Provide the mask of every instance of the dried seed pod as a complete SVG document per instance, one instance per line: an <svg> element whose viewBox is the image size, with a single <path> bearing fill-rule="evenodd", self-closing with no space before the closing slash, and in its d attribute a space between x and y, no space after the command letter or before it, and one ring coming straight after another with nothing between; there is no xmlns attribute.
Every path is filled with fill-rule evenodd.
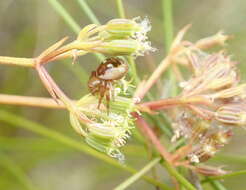
<svg viewBox="0 0 246 190"><path fill-rule="evenodd" d="M216 167L206 166L202 165L204 166L197 166L193 168L195 171L206 176L217 176L224 175L228 173L227 171L220 169L222 168Z"/></svg>
<svg viewBox="0 0 246 190"><path fill-rule="evenodd" d="M246 104L242 103L232 103L234 104L230 104L222 106L217 110L216 109L215 118L216 120L224 124L232 126L245 126L246 124Z"/></svg>
<svg viewBox="0 0 246 190"><path fill-rule="evenodd" d="M213 99L218 98L224 99L236 97L243 99L246 97L246 84L242 84L240 85L226 89L218 92L214 94L210 95Z"/></svg>

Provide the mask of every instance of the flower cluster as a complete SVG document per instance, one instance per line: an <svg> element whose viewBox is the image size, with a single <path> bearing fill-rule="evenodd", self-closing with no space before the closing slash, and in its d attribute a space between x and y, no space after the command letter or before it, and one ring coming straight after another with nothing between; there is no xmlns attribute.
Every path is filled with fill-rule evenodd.
<svg viewBox="0 0 246 190"><path fill-rule="evenodd" d="M178 98L184 102L185 102L185 106L179 110L174 123L175 134L172 140L175 141L182 136L186 138L191 148L183 152L191 163L197 163L206 161L210 158L222 147L227 144L232 134L233 127L238 127L246 126L246 110L245 108L246 102L245 98L246 92L245 84L240 84L240 78L236 67L237 63L231 60L230 56L227 56L223 51L213 54L209 54L200 49L195 46L191 45L187 47L185 53L186 61L193 74L191 78L185 82L181 82L182 92Z"/></svg>
<svg viewBox="0 0 246 190"><path fill-rule="evenodd" d="M151 30L151 26L148 19L146 18L142 20L138 17L133 19L114 19L107 22L106 24L102 25L91 24L86 26L82 29L77 37L77 39L65 45L64 44L68 37L64 38L53 45L40 54L36 59L36 63L41 64L45 64L49 62L66 58L71 57L75 59L79 56L84 55L88 53L100 53L111 56L119 56L130 55L135 57L142 56L146 53L155 51L156 49L152 47L150 41L148 41L147 33Z"/></svg>
<svg viewBox="0 0 246 190"><path fill-rule="evenodd" d="M106 153L110 156L115 158L122 162L124 161L124 155L120 152L119 148L125 145L131 134L131 131L134 127L133 119L130 113L136 110L133 99L117 95L114 100L110 102L110 112L108 113L106 112L106 108L104 104L102 109L97 109L97 100L95 96L90 95L86 95L77 102L77 106L79 111L86 115L92 122L85 124L84 122L80 122L79 118L74 114L70 112L70 122L74 129L80 134L85 137L86 143L99 151Z"/></svg>
<svg viewBox="0 0 246 190"><path fill-rule="evenodd" d="M149 32L151 28L150 24L147 18L142 21L139 17L131 20L129 19L115 19L111 20L104 25L98 26L94 24L88 26L82 29L76 41L71 44L71 48L72 47L79 50L86 44L91 44L88 47L87 51L92 52L96 52L105 54L110 55L114 55L118 56L121 55L125 55L142 56L145 52L154 51L155 49L151 47L151 43L148 41L147 32Z"/></svg>

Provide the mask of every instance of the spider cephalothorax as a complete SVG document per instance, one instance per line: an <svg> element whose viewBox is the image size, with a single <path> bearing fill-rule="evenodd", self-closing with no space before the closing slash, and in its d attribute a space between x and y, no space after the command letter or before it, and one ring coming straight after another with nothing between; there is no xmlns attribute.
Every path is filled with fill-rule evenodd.
<svg viewBox="0 0 246 190"><path fill-rule="evenodd" d="M126 62L123 60L119 58L115 58L111 57L113 58L108 58L103 62L102 62L96 70L92 72L90 78L88 82L88 86L91 93L91 94L95 95L99 95L99 99L98 108L100 108L100 105L102 100L104 96L106 96L107 106L108 109L109 107L109 102L112 96L113 86L113 82L122 78L125 76L128 70L128 66Z"/></svg>

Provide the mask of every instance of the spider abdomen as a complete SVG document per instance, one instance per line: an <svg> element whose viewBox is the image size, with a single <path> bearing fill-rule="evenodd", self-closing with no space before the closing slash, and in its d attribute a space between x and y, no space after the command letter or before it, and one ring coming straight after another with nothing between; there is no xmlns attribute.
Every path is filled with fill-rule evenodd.
<svg viewBox="0 0 246 190"><path fill-rule="evenodd" d="M102 63L100 65L97 69L97 70L92 72L90 78L88 82L88 86L90 91L92 95L98 94L99 96L99 102L98 106L99 108L103 97L106 96L108 106L111 98L111 96L113 89L113 82L117 80L119 80L125 76L128 70L128 64L123 60L119 58L108 58Z"/></svg>

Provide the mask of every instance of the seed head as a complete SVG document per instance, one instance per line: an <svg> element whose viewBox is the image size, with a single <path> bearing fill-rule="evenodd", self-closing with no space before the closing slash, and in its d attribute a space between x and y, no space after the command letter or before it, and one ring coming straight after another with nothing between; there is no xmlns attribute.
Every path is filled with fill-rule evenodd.
<svg viewBox="0 0 246 190"><path fill-rule="evenodd" d="M195 171L206 176L218 176L227 174L228 172L222 169L220 168L222 167L217 167L219 168L209 166L201 165L203 166L198 166L194 167Z"/></svg>
<svg viewBox="0 0 246 190"><path fill-rule="evenodd" d="M234 126L245 126L246 124L246 105L243 103L232 103L234 104L230 104L219 107L215 114L215 119L220 122L227 125Z"/></svg>

